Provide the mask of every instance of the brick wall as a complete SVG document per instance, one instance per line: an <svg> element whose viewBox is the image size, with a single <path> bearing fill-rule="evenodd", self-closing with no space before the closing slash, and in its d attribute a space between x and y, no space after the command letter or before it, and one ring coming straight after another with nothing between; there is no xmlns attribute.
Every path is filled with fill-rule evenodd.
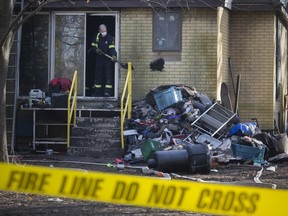
<svg viewBox="0 0 288 216"><path fill-rule="evenodd" d="M153 9L126 9L121 11L120 19L121 29L120 47L121 61L126 62L130 61L133 63L135 70L133 74L133 99L137 100L143 98L148 93L150 89L165 84L176 84L180 83L196 87L197 90L208 94L211 98L216 98L217 94L217 10L213 9L199 9L181 10L182 14L182 50L179 61L165 61L165 72L153 72L149 69L149 65L155 55L152 51L152 29ZM121 77L120 94L122 91L125 76L125 71L121 69ZM158 57L165 56L163 53L157 53Z"/></svg>
<svg viewBox="0 0 288 216"><path fill-rule="evenodd" d="M275 32L274 30L275 20L273 12L232 12L230 17L231 43L230 42L234 74L241 74L241 85L239 107L240 116L242 121L251 121L250 119L254 117L258 118L259 122L261 128L273 128L273 112L275 101L275 42Z"/></svg>
<svg viewBox="0 0 288 216"><path fill-rule="evenodd" d="M148 68L155 55L152 51L152 33L153 9L126 9L121 11L121 27L120 50L121 57L124 62L131 61L135 69L133 76L133 100L143 99L150 89L165 84L175 84L180 83L195 87L199 91L206 93L212 98L220 99L220 88L222 82L227 82L233 102L233 89L229 69L228 58L231 56L235 82L238 74L241 74L241 84L239 104L239 112L242 122L249 121L253 118L258 118L261 128L270 129L274 127L274 121L283 107L283 100L275 101L275 18L273 12L230 12L223 8L213 9L198 9L182 10L182 51L179 60L171 61L165 60L165 72L153 72ZM281 68L282 97L286 94L287 66L287 47L282 55ZM283 51L287 44L287 32L285 27L282 33L285 39L282 43ZM125 71L121 71L120 94L125 78ZM157 53L158 57L166 58L164 53ZM279 120L285 123L285 115Z"/></svg>

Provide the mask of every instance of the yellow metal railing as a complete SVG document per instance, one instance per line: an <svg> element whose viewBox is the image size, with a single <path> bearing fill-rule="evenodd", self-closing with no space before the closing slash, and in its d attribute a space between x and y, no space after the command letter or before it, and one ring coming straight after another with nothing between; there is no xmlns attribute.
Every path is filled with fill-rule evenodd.
<svg viewBox="0 0 288 216"><path fill-rule="evenodd" d="M120 124L121 132L121 144L123 150L124 148L124 125L126 114L129 120L131 118L132 104L132 63L130 62L128 62L128 68L127 75L125 83L122 94L121 101L121 120ZM125 97L126 95L126 100L124 103ZM125 107L124 105L125 102Z"/></svg>
<svg viewBox="0 0 288 216"><path fill-rule="evenodd" d="M70 145L70 135L72 116L73 118L73 125L76 126L76 116L77 98L78 80L77 73L77 69L74 73L72 82L70 90L68 97L68 102L67 119L67 147L71 146ZM71 100L72 94L73 92L73 96L72 105L71 104Z"/></svg>

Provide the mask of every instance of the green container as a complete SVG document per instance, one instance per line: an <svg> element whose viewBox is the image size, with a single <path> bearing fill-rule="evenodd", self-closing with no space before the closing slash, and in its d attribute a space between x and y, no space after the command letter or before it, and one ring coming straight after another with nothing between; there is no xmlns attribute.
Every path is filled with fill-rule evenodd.
<svg viewBox="0 0 288 216"><path fill-rule="evenodd" d="M159 141L155 141L151 139L147 139L141 148L141 150L144 160L146 161L151 158L154 152L156 152L156 151L161 149L161 143Z"/></svg>

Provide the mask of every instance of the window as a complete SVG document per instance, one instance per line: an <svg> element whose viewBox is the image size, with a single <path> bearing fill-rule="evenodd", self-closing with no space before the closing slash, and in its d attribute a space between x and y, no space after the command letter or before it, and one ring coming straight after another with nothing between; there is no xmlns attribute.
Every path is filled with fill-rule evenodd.
<svg viewBox="0 0 288 216"><path fill-rule="evenodd" d="M153 18L153 51L181 51L182 26L181 17L181 13L179 12L155 12Z"/></svg>
<svg viewBox="0 0 288 216"><path fill-rule="evenodd" d="M85 56L84 52L85 38L85 14L55 14L54 50L55 53L54 58L54 77L64 77L72 80L75 69L78 71L78 95L81 96L83 95L84 71L84 62Z"/></svg>
<svg viewBox="0 0 288 216"><path fill-rule="evenodd" d="M23 96L29 94L30 89L40 89L43 91L47 91L48 85L48 55L49 33L49 14L42 14L34 16L25 23L23 24L22 31L21 47L20 62L20 71L19 90L19 94Z"/></svg>

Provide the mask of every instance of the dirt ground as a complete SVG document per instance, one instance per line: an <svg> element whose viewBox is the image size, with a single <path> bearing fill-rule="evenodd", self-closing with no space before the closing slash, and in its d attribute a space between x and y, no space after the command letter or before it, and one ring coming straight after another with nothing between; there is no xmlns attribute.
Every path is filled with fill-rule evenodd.
<svg viewBox="0 0 288 216"><path fill-rule="evenodd" d="M82 201L69 199L65 199L61 197L56 197L32 195L31 194L0 191L0 215L12 216L22 216L27 215L32 216L37 215L68 216L75 215L79 216L100 215L175 215L205 215L203 214L181 212L159 209L117 205L113 204ZM26 164L59 167L63 167L96 171L130 174L139 174L134 171L128 170L117 170L113 168L105 166L73 163L68 163L64 161L77 161L93 163L114 163L113 159L105 159L83 158L59 155L54 155L50 156L46 155L19 155L15 161L20 164ZM195 174L182 174L184 175L209 181L226 182L254 182L254 178L261 167L259 167L247 164L230 163L228 164L218 164L212 169L210 173L205 175ZM260 180L264 183L272 183L277 185L277 189L288 189L288 161L276 164L270 164L264 167ZM275 168L275 171L268 171L267 168L271 166Z"/></svg>

